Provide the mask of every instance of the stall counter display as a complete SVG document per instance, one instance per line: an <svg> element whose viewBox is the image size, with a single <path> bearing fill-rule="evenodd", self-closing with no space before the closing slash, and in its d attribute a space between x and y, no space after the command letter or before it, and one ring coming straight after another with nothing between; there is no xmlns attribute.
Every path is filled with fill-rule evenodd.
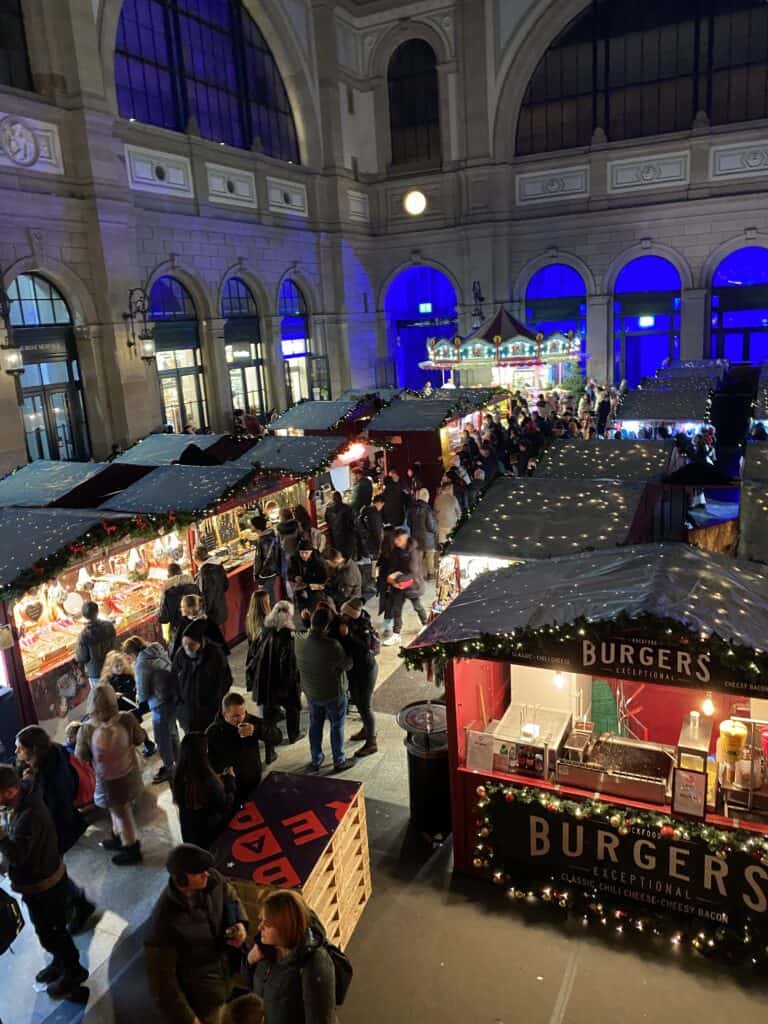
<svg viewBox="0 0 768 1024"><path fill-rule="evenodd" d="M101 617L112 620L119 638L138 633L152 640L161 638L155 616L162 600L168 565L177 561L187 572L190 564L186 535L174 531L149 541L131 546L130 542L111 549L102 548L87 560L61 573L55 578L30 591L13 604L12 614L22 665L41 722L65 717L87 697L88 683L82 669L74 660L75 648L85 623L81 615L82 605L90 599L98 603Z"/></svg>

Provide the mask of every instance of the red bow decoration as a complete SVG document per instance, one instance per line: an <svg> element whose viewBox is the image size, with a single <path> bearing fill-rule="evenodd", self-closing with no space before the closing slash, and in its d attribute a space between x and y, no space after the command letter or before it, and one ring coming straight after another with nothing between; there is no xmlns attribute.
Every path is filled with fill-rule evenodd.
<svg viewBox="0 0 768 1024"><path fill-rule="evenodd" d="M111 525L102 519L101 524L102 528L107 535L111 535L117 533L117 526Z"/></svg>

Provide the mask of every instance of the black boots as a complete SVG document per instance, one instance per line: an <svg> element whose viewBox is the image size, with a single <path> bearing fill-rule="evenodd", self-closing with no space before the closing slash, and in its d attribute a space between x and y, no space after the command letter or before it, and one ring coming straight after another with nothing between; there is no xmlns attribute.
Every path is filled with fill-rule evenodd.
<svg viewBox="0 0 768 1024"><path fill-rule="evenodd" d="M138 840L129 846L125 846L112 858L112 862L116 865L121 866L131 865L139 863L143 861L139 842Z"/></svg>

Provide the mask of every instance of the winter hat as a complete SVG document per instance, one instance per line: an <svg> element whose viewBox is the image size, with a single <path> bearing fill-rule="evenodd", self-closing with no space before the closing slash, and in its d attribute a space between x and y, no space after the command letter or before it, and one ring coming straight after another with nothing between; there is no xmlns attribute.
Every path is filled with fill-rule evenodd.
<svg viewBox="0 0 768 1024"><path fill-rule="evenodd" d="M309 551L313 550L313 545L310 539L304 538L299 542L298 549L300 551Z"/></svg>
<svg viewBox="0 0 768 1024"><path fill-rule="evenodd" d="M201 643L204 639L206 635L206 623L204 619L196 619L189 624L183 632L182 636Z"/></svg>
<svg viewBox="0 0 768 1024"><path fill-rule="evenodd" d="M170 853L166 861L166 868L171 877L178 877L190 874L196 874L211 869L214 865L214 858L209 852L193 844L184 843L175 847Z"/></svg>
<svg viewBox="0 0 768 1024"><path fill-rule="evenodd" d="M429 490L426 488L420 488L416 494L417 499L423 501L427 503L429 502Z"/></svg>
<svg viewBox="0 0 768 1024"><path fill-rule="evenodd" d="M266 518L262 515L256 515L251 518L251 524L254 529L259 530L263 530L267 529L267 522Z"/></svg>
<svg viewBox="0 0 768 1024"><path fill-rule="evenodd" d="M360 618L362 609L362 602L358 598L354 598L343 603L340 609L340 614L345 615L352 619L356 619Z"/></svg>

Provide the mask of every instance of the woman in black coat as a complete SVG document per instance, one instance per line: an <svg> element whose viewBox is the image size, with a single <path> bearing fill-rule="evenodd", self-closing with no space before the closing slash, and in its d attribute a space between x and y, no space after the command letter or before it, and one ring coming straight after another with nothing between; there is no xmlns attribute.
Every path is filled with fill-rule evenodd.
<svg viewBox="0 0 768 1024"><path fill-rule="evenodd" d="M293 587L296 609L299 614L306 611L311 615L324 591L328 576L327 565L309 539L302 539L299 543L297 553L290 558L288 572L289 581Z"/></svg>
<svg viewBox="0 0 768 1024"><path fill-rule="evenodd" d="M225 829L235 809L236 803L236 780L231 768L220 777L214 773L209 762L206 737L203 733L190 732L182 739L177 766L171 788L174 802L178 808L183 842L208 849Z"/></svg>
<svg viewBox="0 0 768 1024"><path fill-rule="evenodd" d="M278 720L280 709L284 707L289 742L296 742L300 735L299 725L301 703L298 671L293 648L294 618L294 607L289 601L278 601L266 618L262 632L250 646L246 663L246 685L256 703L262 706L265 719L273 723ZM265 744L267 764L276 758L274 747Z"/></svg>
<svg viewBox="0 0 768 1024"><path fill-rule="evenodd" d="M221 647L206 638L205 620L197 620L186 628L181 639L181 645L172 661L172 671L175 678L178 698L177 717L185 733L194 731L203 732L214 720L219 710L221 699L231 688L232 677L227 658Z"/></svg>

